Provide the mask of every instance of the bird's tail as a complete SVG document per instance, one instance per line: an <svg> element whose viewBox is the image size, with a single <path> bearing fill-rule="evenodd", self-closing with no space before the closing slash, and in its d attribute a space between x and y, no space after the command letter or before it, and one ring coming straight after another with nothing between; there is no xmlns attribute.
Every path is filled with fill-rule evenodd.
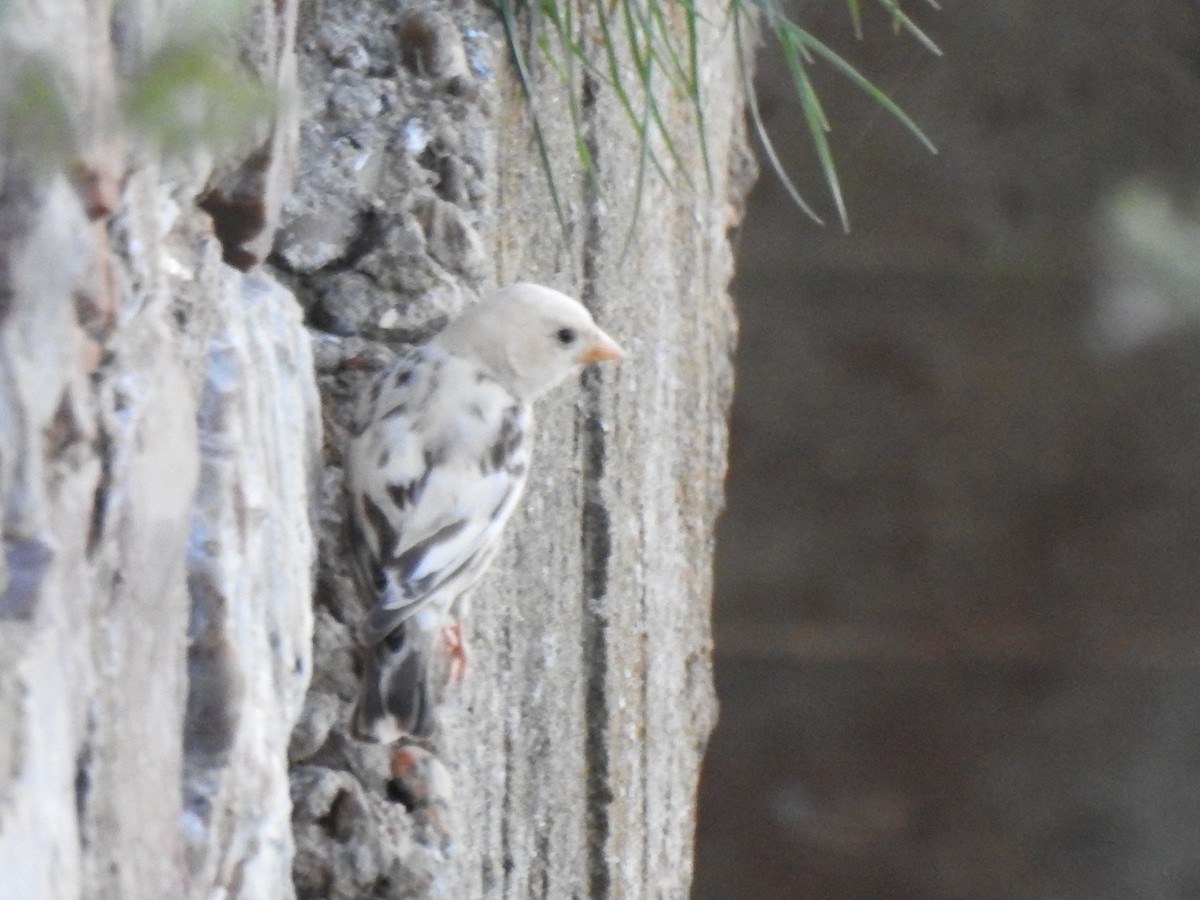
<svg viewBox="0 0 1200 900"><path fill-rule="evenodd" d="M425 633L410 620L400 623L379 642L364 649L364 671L357 700L351 718L351 733L358 739L371 742L390 743L405 737L424 739L432 734L436 723L434 712L435 698L431 697L430 648L423 646Z"/></svg>

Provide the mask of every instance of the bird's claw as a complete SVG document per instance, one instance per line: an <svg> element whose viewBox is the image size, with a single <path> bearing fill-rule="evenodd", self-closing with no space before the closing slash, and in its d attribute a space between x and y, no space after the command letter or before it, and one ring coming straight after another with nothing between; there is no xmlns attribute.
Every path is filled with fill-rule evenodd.
<svg viewBox="0 0 1200 900"><path fill-rule="evenodd" d="M469 659L469 655L459 622L453 624L444 626L442 634L445 650L450 660L449 681L454 684L461 683L465 675Z"/></svg>

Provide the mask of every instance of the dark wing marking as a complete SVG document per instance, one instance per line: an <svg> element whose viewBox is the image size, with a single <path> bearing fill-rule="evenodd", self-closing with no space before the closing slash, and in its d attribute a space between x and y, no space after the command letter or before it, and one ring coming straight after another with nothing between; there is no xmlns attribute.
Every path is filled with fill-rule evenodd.
<svg viewBox="0 0 1200 900"><path fill-rule="evenodd" d="M364 494L361 498L366 525L374 532L376 539L375 546L382 549L395 546L397 539L397 535L385 513L369 494Z"/></svg>
<svg viewBox="0 0 1200 900"><path fill-rule="evenodd" d="M490 463L490 471L496 471L507 468L524 440L524 431L521 425L521 408L514 405L505 410L496 439L487 458L481 462L481 472L486 475L489 471L487 467Z"/></svg>
<svg viewBox="0 0 1200 900"><path fill-rule="evenodd" d="M465 519L459 519L440 528L432 534L411 546L385 565L395 567L408 594L424 593L421 589L423 582L427 582L434 573L424 576L417 582L413 581L414 573L419 569L427 554L442 544L454 538L465 528L467 523Z"/></svg>
<svg viewBox="0 0 1200 900"><path fill-rule="evenodd" d="M468 584L473 583L476 569L482 570L490 560L496 544L490 543L478 546L452 569L430 573L407 583L406 587L419 598L427 596L444 584L452 584L463 577ZM380 604L372 608L360 625L359 636L363 643L368 645L392 641L402 625L412 616L415 603L406 606L390 607Z"/></svg>
<svg viewBox="0 0 1200 900"><path fill-rule="evenodd" d="M345 520L346 542L350 549L353 562L352 572L358 583L360 589L364 594L376 595L384 589L386 582L384 574L372 552L371 547L359 524L360 517L353 511Z"/></svg>
<svg viewBox="0 0 1200 900"><path fill-rule="evenodd" d="M425 474L421 477L404 484L390 484L387 488L388 494L396 508L402 513L409 506L419 501L421 494L428 479L428 468Z"/></svg>
<svg viewBox="0 0 1200 900"><path fill-rule="evenodd" d="M407 402L401 402L394 405L388 410L382 414L379 418L386 419L399 415L407 414L408 406Z"/></svg>

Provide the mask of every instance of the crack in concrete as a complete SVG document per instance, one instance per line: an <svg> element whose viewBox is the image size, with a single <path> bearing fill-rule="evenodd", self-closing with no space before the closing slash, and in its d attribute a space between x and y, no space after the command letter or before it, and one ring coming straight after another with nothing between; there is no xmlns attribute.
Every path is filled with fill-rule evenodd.
<svg viewBox="0 0 1200 900"><path fill-rule="evenodd" d="M611 552L611 524L608 510L603 501L600 488L605 466L606 442L600 414L600 373L594 368L585 371L581 381L584 394L580 438L583 491L581 522L583 595L586 603L583 620L583 647L586 676L585 711L587 732L585 745L587 813L587 839L589 896L601 898L610 896L611 876L606 855L611 829L609 809L613 799L608 742L610 712L607 693L607 677L609 664L608 621L603 608L608 579L608 563ZM601 229L598 188L593 179L584 180L583 279L582 298L586 306L593 307ZM593 127L598 84L589 73L582 81L581 106L589 128L584 140L593 163L599 161L600 149Z"/></svg>

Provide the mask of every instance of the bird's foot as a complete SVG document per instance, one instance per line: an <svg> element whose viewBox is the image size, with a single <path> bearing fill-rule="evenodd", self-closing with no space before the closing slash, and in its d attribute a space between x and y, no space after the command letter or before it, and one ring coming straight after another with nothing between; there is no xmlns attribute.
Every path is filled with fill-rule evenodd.
<svg viewBox="0 0 1200 900"><path fill-rule="evenodd" d="M454 684L461 683L465 674L469 659L469 655L459 622L454 623L443 627L442 634L445 650L450 660L449 681Z"/></svg>

